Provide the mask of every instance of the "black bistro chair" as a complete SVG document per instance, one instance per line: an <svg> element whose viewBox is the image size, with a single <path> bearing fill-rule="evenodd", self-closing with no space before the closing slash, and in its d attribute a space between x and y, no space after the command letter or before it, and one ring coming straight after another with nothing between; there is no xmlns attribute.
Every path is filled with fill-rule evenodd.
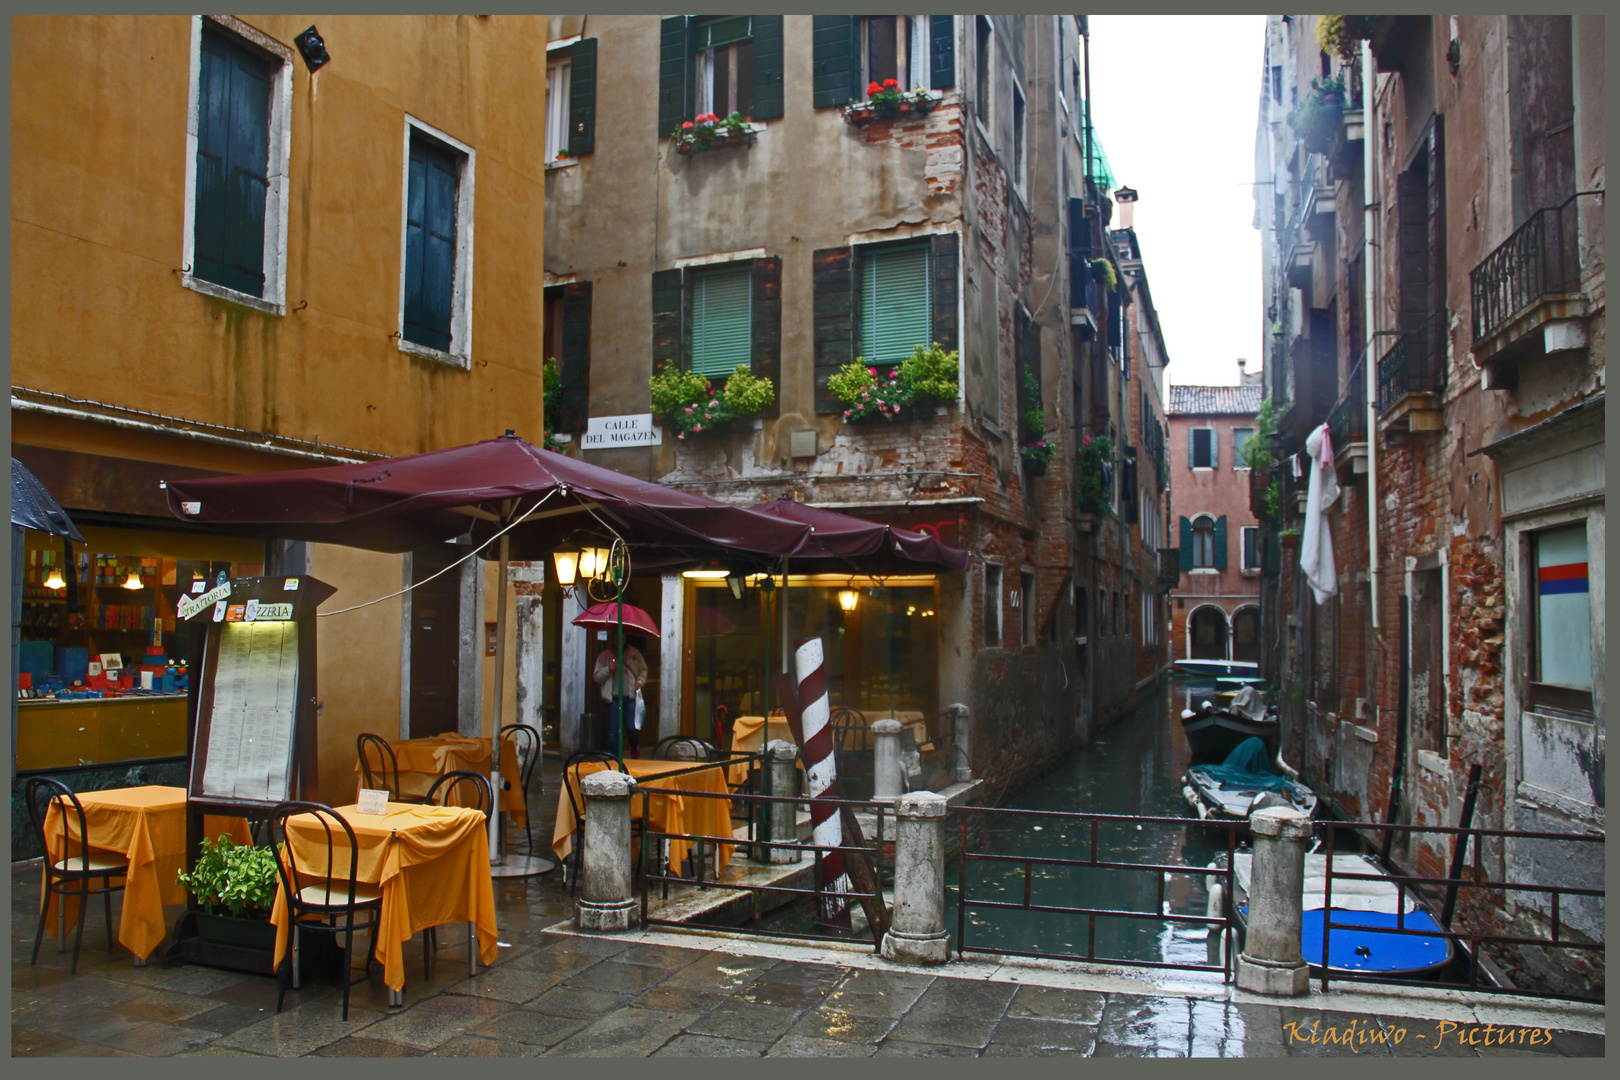
<svg viewBox="0 0 1620 1080"><path fill-rule="evenodd" d="M513 724L502 727L502 740L510 744L512 751L518 754L520 764L519 777L521 788L519 793L525 813L525 830L528 854L533 854L532 825L529 816L529 804L527 793L533 776L540 762L541 750L541 739L539 733L533 726L525 724Z"/></svg>
<svg viewBox="0 0 1620 1080"><path fill-rule="evenodd" d="M869 723L860 711L844 706L838 706L831 710L829 721L833 729L835 757L840 784L846 798L859 799L869 798L872 791L872 748Z"/></svg>
<svg viewBox="0 0 1620 1080"><path fill-rule="evenodd" d="M672 735L660 740L652 751L652 758L657 760L703 762L716 760L719 753L716 747L707 741L694 736L680 735Z"/></svg>
<svg viewBox="0 0 1620 1080"><path fill-rule="evenodd" d="M450 806L450 800L462 786L471 785L471 793L461 793L459 805L488 815L494 804L493 793L488 776L470 770L454 770L438 777L425 796L430 805ZM431 979L432 964L439 952L435 926L423 929L424 977ZM476 925L468 922L467 929L469 975L475 974L476 948Z"/></svg>
<svg viewBox="0 0 1620 1080"><path fill-rule="evenodd" d="M369 931L364 972L369 975L379 927L382 896L379 887L358 882L358 844L353 829L346 820L329 806L311 802L284 802L277 805L268 819L271 842L279 850L278 869L290 916L291 943L278 975L277 1013L281 1011L289 983L297 989L299 937L304 931L343 934L344 949L342 1018L346 1022L352 981L352 949L355 930ZM308 866L299 866L287 841L287 819L299 815L310 815L324 832L324 855ZM346 845L348 858L342 857Z"/></svg>
<svg viewBox="0 0 1620 1080"><path fill-rule="evenodd" d="M60 906L71 896L80 899L70 974L76 974L89 898L98 894L103 896L109 953L114 947L110 893L125 889L124 880L113 885L113 878L127 879L128 863L124 856L91 850L83 807L71 789L60 782L46 777L33 777L27 781L25 797L32 826L45 858L46 894L41 900L39 921L30 965L36 964L47 916L49 895L56 894ZM46 830L48 812L52 801L59 801L61 809L61 857L52 861ZM59 949L65 947L65 907L59 906ZM102 880L101 887L91 888L91 881ZM77 823L76 837L70 823Z"/></svg>
<svg viewBox="0 0 1620 1080"><path fill-rule="evenodd" d="M429 801L425 796L407 796L401 791L397 759L389 743L380 736L372 733L362 733L356 740L357 754L362 771L363 785L366 789L388 791L390 801L423 805Z"/></svg>

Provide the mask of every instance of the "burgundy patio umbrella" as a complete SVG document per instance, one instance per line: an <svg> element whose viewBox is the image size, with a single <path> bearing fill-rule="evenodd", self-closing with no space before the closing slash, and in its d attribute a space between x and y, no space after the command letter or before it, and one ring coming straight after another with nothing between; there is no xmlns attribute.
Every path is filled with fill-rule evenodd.
<svg viewBox="0 0 1620 1080"><path fill-rule="evenodd" d="M806 558L815 562L836 561L839 569L857 566L864 573L892 573L929 566L963 572L969 567L970 553L922 533L865 520L834 510L815 507L784 497L760 504L752 509L778 519L810 525L812 532L803 545L791 554L796 563Z"/></svg>
<svg viewBox="0 0 1620 1080"><path fill-rule="evenodd" d="M806 543L809 526L640 480L531 445L508 431L506 436L465 446L358 464L178 481L165 484L171 511L182 520L230 527L237 532L402 553L465 537L481 547L499 532L496 678L491 723L492 783L498 784L505 640L507 567L508 559L543 560L575 533L623 538L632 553L652 562L675 557L712 558L722 550L731 562L757 558L761 565ZM490 818L490 858L499 862L499 809Z"/></svg>

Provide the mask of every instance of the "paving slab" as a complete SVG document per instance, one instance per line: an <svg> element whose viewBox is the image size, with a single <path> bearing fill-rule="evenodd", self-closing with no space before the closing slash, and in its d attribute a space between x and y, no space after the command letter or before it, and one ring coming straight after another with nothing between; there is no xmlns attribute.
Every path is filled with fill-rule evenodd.
<svg viewBox="0 0 1620 1080"><path fill-rule="evenodd" d="M684 1033L677 1036L650 1056L657 1057L760 1057L771 1047L770 1042L725 1038L704 1034Z"/></svg>
<svg viewBox="0 0 1620 1080"><path fill-rule="evenodd" d="M280 1057L301 1056L339 1039L363 1030L385 1019L382 1013L351 1007L348 1022L343 1021L337 1010L328 1010L311 1005L271 1015L258 1022L221 1037L214 1045Z"/></svg>
<svg viewBox="0 0 1620 1080"><path fill-rule="evenodd" d="M789 1034L808 1038L877 1043L895 1028L897 1020L884 1016L854 1014L827 1007L819 1007L807 1011L799 1021L789 1030Z"/></svg>
<svg viewBox="0 0 1620 1080"><path fill-rule="evenodd" d="M817 1058L829 1057L870 1057L877 1051L877 1045L869 1043L820 1038L790 1034L775 1042L766 1053L766 1057Z"/></svg>
<svg viewBox="0 0 1620 1080"><path fill-rule="evenodd" d="M1015 992L1006 1011L1006 1016L1015 1017L1058 1020L1095 1025L1101 1018L1107 999L1105 993L1067 988L1014 984Z"/></svg>
<svg viewBox="0 0 1620 1080"><path fill-rule="evenodd" d="M670 1040L697 1017L693 1014L626 1007L599 1018L551 1049L547 1056L614 1057L647 1057Z"/></svg>
<svg viewBox="0 0 1620 1080"><path fill-rule="evenodd" d="M991 1047L998 1044L1070 1051L1089 1052L1096 1040L1096 1029L1092 1026L1055 1020L1009 1017L999 1022L991 1040Z"/></svg>
<svg viewBox="0 0 1620 1080"><path fill-rule="evenodd" d="M803 1010L798 1008L756 1004L735 1000L730 1000L702 1016L687 1027L687 1031L696 1034L743 1040L772 1041L784 1034L797 1022Z"/></svg>
<svg viewBox="0 0 1620 1080"><path fill-rule="evenodd" d="M457 995L440 995L417 1003L379 1020L366 1031L366 1037L396 1042L426 1051L434 1049L455 1036L468 1033L493 1018L515 1008L511 1002Z"/></svg>

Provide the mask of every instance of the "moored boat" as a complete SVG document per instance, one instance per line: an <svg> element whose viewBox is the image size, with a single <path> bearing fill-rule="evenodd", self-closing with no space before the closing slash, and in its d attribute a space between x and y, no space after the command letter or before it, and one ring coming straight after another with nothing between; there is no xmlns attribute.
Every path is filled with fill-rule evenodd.
<svg viewBox="0 0 1620 1080"><path fill-rule="evenodd" d="M1185 659L1174 661L1172 665L1173 675L1192 676L1238 676L1259 678L1259 664L1252 662L1220 660L1206 660Z"/></svg>
<svg viewBox="0 0 1620 1080"><path fill-rule="evenodd" d="M1258 738L1264 742L1269 753L1274 754L1278 747L1278 725L1275 712L1267 711L1255 688L1245 687L1238 691L1228 706L1219 706L1208 700L1202 701L1197 710L1189 709L1181 712L1181 722L1194 762L1222 762L1247 738Z"/></svg>
<svg viewBox="0 0 1620 1080"><path fill-rule="evenodd" d="M1247 820L1254 811L1269 806L1289 806L1311 816L1317 808L1317 797L1308 787L1292 777L1279 774L1270 768L1267 748L1261 739L1253 736L1243 741L1219 764L1194 764L1183 777L1183 797L1193 812L1206 821Z"/></svg>

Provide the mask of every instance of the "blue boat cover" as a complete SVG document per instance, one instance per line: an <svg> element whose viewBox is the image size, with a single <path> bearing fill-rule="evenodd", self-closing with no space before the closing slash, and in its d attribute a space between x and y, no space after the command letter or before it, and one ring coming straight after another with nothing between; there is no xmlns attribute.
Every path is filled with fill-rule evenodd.
<svg viewBox="0 0 1620 1080"><path fill-rule="evenodd" d="M1393 912L1362 912L1333 909L1332 920L1336 927L1329 936L1329 968L1343 971L1388 973L1422 971L1442 964L1448 959L1448 940L1443 937L1424 937L1399 933L1384 934L1368 931L1338 929L1337 924L1354 924L1358 926L1396 928L1398 919ZM1322 962L1322 942L1325 922L1322 909L1304 911L1301 934L1303 959L1313 966L1320 967ZM1440 928L1426 911L1417 910L1406 913L1403 929L1440 933ZM1357 955L1358 947L1366 949L1366 955Z"/></svg>
<svg viewBox="0 0 1620 1080"><path fill-rule="evenodd" d="M1202 773L1228 789L1246 791L1266 791L1286 793L1289 789L1287 781L1270 771L1265 742L1257 737L1249 737L1237 745L1221 765L1197 765L1188 770Z"/></svg>

